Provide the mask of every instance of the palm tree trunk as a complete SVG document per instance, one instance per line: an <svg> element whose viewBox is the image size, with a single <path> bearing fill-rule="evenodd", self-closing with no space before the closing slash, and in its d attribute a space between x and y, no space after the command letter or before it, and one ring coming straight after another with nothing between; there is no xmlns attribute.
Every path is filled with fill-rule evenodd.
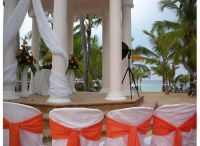
<svg viewBox="0 0 200 146"><path fill-rule="evenodd" d="M87 40L88 54L88 70L91 76L92 77L88 79L89 81L88 80L89 84L88 82L89 85L87 86L91 86L92 81L93 77L92 69L91 62L91 58L90 60L91 54L91 27L89 26L86 31L87 35Z"/></svg>
<svg viewBox="0 0 200 146"><path fill-rule="evenodd" d="M81 36L81 37L83 52L84 68L84 90L87 91L88 91L88 56L87 45L85 31L84 19L82 16L80 19Z"/></svg>
<svg viewBox="0 0 200 146"><path fill-rule="evenodd" d="M165 85L165 95L168 95L169 94L168 87L167 74L166 63L164 66L164 71Z"/></svg>
<svg viewBox="0 0 200 146"><path fill-rule="evenodd" d="M163 93L165 90L165 78L163 74L163 79L162 80L163 84L162 89Z"/></svg>

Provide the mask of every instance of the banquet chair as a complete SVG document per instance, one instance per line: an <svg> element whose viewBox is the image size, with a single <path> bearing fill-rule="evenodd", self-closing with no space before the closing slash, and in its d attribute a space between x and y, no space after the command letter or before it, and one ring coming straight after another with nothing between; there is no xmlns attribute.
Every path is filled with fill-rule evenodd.
<svg viewBox="0 0 200 146"><path fill-rule="evenodd" d="M42 131L43 133L43 114L37 109L33 108L33 107L21 104L8 102L3 102L3 145L6 146L42 146L43 136Z"/></svg>
<svg viewBox="0 0 200 146"><path fill-rule="evenodd" d="M101 111L97 109L79 108L61 108L59 109L55 109L49 112L49 117L50 127L52 139L52 146L98 146L100 142L101 137L101 133L104 115L105 114Z"/></svg>
<svg viewBox="0 0 200 146"><path fill-rule="evenodd" d="M142 142L147 132L150 127L151 118L152 118L154 110L153 108L145 107L133 107L129 108L121 109L111 111L107 114L106 123L106 135L105 146L138 146L143 143Z"/></svg>
<svg viewBox="0 0 200 146"><path fill-rule="evenodd" d="M146 138L143 142L143 146L191 146L195 146L195 138L194 140L190 142L190 141L192 134L196 134L192 132L192 128L195 128L194 124L195 124L196 119L195 114L196 116L196 105L194 104L174 104L172 105L164 105L158 108L154 113L153 120L153 124L152 137L150 137Z"/></svg>

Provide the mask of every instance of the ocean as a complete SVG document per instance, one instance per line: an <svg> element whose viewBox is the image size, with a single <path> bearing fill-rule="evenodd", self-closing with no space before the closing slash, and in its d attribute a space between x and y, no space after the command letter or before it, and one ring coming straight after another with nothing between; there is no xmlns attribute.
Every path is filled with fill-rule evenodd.
<svg viewBox="0 0 200 146"><path fill-rule="evenodd" d="M141 87L141 91L144 92L162 92L162 80L142 80ZM139 90L140 88L140 84L138 84ZM131 85L134 87L134 84Z"/></svg>

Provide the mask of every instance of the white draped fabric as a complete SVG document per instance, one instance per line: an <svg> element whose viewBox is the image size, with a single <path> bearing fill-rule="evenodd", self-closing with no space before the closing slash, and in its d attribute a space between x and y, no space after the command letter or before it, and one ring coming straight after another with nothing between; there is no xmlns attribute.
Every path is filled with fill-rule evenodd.
<svg viewBox="0 0 200 146"><path fill-rule="evenodd" d="M20 0L16 7L5 23L4 27L3 38L3 49L4 57L5 57L9 56L6 54L9 53L9 49L13 49L12 46L14 40L15 40L20 27L21 27L22 24L29 7L30 3L31 0ZM4 72L3 70L4 76L4 80L3 78L4 84L13 83L14 83L16 79L17 61L15 62L9 66L4 67ZM15 51L14 49L13 51Z"/></svg>
<svg viewBox="0 0 200 146"><path fill-rule="evenodd" d="M50 82L49 95L52 97L67 97L65 96L69 94L70 93L71 95L72 91L71 93L71 88L69 86L65 75L58 74L58 73L53 70L51 72L50 78Z"/></svg>
<svg viewBox="0 0 200 146"><path fill-rule="evenodd" d="M41 37L44 41L47 46L53 54L59 55L62 56L66 63L65 69L66 68L68 60L67 54L66 52L59 41L57 36L56 35L50 27L47 19L43 10L41 1L39 0L32 0L33 7L35 14L38 27ZM15 9L5 24L4 31L4 53L5 57L8 50L9 49L11 49L10 45L13 40L15 40L17 34L22 24L29 7L31 0L20 0ZM51 97L58 96L66 96L72 93L68 85L68 83L66 77L52 70L50 80L50 88L49 93ZM17 65L16 63L11 66L4 68L4 83L11 82L15 82L16 78L16 73Z"/></svg>
<svg viewBox="0 0 200 146"><path fill-rule="evenodd" d="M14 80L15 81L16 80L16 76L17 64L17 60L15 63L9 66L4 68L3 72L4 74L3 79L3 83L6 84L12 84Z"/></svg>

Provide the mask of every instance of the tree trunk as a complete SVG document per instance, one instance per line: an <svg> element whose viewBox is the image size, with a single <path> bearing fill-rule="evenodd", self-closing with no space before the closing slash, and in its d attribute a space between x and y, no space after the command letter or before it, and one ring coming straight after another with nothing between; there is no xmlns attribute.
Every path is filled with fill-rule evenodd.
<svg viewBox="0 0 200 146"><path fill-rule="evenodd" d="M84 19L82 16L80 19L81 35L81 39L83 52L84 68L84 90L87 91L88 91L88 56L87 45L85 31Z"/></svg>
<svg viewBox="0 0 200 146"><path fill-rule="evenodd" d="M165 95L168 95L169 94L168 87L167 73L166 64L164 66L164 77L165 81L164 79L165 83Z"/></svg>
<svg viewBox="0 0 200 146"><path fill-rule="evenodd" d="M165 79L163 74L163 76L162 83L163 81L162 92L166 91L165 90L165 84L164 86L165 82Z"/></svg>
<svg viewBox="0 0 200 146"><path fill-rule="evenodd" d="M86 31L87 35L87 41L88 55L88 70L91 76L91 78L89 78L89 82L88 80L89 84L88 82L89 86L88 84L89 88L92 84L93 76L91 62L91 58L90 60L91 54L91 27L89 26Z"/></svg>

